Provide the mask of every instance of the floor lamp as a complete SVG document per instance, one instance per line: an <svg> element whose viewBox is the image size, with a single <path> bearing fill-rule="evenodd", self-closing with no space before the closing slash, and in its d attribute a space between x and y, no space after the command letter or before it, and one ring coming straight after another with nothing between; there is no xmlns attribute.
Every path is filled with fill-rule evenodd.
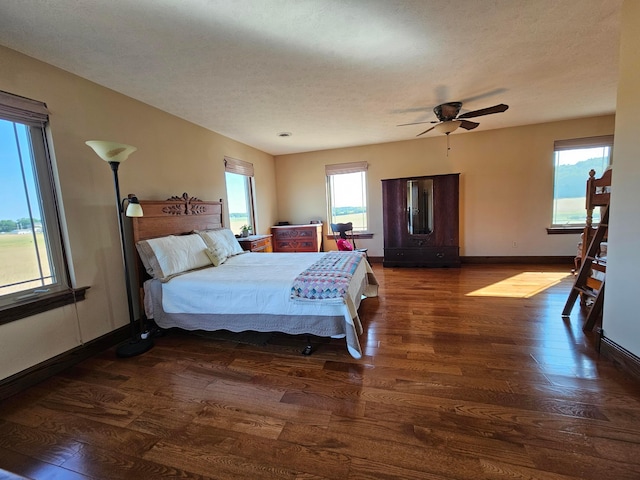
<svg viewBox="0 0 640 480"><path fill-rule="evenodd" d="M109 163L113 173L119 226L126 287L131 336L129 340L117 347L116 354L120 357L130 357L142 354L153 347L153 340L147 336L137 332L132 300L132 290L126 253L126 247L123 215L130 217L140 217L144 215L137 198L131 195L121 200L118 179L118 170L119 164L127 159L137 148L132 146L106 141L87 141L86 144L93 149L100 158ZM125 213L124 207L125 202L129 202Z"/></svg>

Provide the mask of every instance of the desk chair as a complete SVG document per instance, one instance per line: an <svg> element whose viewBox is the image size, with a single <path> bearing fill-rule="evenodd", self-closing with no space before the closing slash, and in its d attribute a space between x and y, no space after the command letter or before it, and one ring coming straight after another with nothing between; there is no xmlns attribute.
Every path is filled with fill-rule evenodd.
<svg viewBox="0 0 640 480"><path fill-rule="evenodd" d="M333 236L339 251L355 251L364 253L368 260L367 248L357 248L356 245L353 230L352 221L347 223L334 223L330 224Z"/></svg>

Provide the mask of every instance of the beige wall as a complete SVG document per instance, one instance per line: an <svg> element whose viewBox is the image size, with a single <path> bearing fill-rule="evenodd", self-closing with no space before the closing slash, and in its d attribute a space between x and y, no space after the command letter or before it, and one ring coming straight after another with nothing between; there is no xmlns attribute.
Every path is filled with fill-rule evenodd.
<svg viewBox="0 0 640 480"><path fill-rule="evenodd" d="M634 302L640 291L640 196L639 192L640 178L640 142L638 138L638 126L640 122L640 65L638 53L640 49L640 32L637 27L640 23L640 1L626 0L623 5L620 59L620 77L618 91L616 124L614 150L615 156L612 184L606 294L605 297L603 327L605 336L640 358L640 323L638 304Z"/></svg>
<svg viewBox="0 0 640 480"><path fill-rule="evenodd" d="M546 231L551 219L553 183L553 146L555 140L612 134L614 130L614 115L552 123L451 135L449 156L445 136L436 136L399 142L276 157L279 219L297 223L306 223L315 218L327 219L324 165L360 161L368 162L368 197L370 231L374 233L373 240L360 240L358 246L368 247L370 256L383 256L382 194L381 179L460 172L460 219L461 256L558 256L575 255L578 235L548 235ZM335 249L333 242L327 242L327 248Z"/></svg>
<svg viewBox="0 0 640 480"><path fill-rule="evenodd" d="M69 306L0 326L0 379L22 370L127 324L128 319L111 169L83 143L87 140L110 140L135 145L138 149L120 168L121 194L135 193L142 199L162 199L185 192L202 199L213 200L226 197L223 159L225 155L251 162L255 165L256 191L260 199L257 212L259 230L264 233L276 219L276 193L274 160L272 156L192 124L93 83L0 46L0 90L46 102L51 112L51 130L62 198L71 261L76 286L90 286L85 301Z"/></svg>

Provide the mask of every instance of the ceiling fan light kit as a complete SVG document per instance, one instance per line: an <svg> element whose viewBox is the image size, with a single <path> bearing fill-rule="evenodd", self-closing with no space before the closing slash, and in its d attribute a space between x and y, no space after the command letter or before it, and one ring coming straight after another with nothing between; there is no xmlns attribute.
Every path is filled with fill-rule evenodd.
<svg viewBox="0 0 640 480"><path fill-rule="evenodd" d="M448 135L458 128L462 128L466 130L471 130L477 127L479 123L467 120L469 118L473 118L486 115L504 112L509 108L507 104L500 104L458 115L463 104L462 102L447 102L434 107L433 111L438 120L427 122L419 122L397 125L402 126L430 123L437 124L432 127L418 134L420 136L435 129L439 133Z"/></svg>
<svg viewBox="0 0 640 480"><path fill-rule="evenodd" d="M461 120L453 120L444 122L438 124L434 127L437 132L443 134L448 135L456 130L461 126L462 122Z"/></svg>

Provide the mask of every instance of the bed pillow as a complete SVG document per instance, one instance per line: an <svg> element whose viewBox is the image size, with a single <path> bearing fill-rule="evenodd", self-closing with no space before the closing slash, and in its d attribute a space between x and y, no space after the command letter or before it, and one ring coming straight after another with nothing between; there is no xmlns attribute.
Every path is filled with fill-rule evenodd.
<svg viewBox="0 0 640 480"><path fill-rule="evenodd" d="M201 236L207 247L206 253L214 266L218 266L226 261L230 257L240 254L246 253L242 248L235 236L230 229L223 228L196 232Z"/></svg>
<svg viewBox="0 0 640 480"><path fill-rule="evenodd" d="M166 281L178 274L195 269L211 266L212 262L206 253L207 246L201 236L194 234L174 236L173 235L137 242L136 247L147 272L154 278Z"/></svg>

